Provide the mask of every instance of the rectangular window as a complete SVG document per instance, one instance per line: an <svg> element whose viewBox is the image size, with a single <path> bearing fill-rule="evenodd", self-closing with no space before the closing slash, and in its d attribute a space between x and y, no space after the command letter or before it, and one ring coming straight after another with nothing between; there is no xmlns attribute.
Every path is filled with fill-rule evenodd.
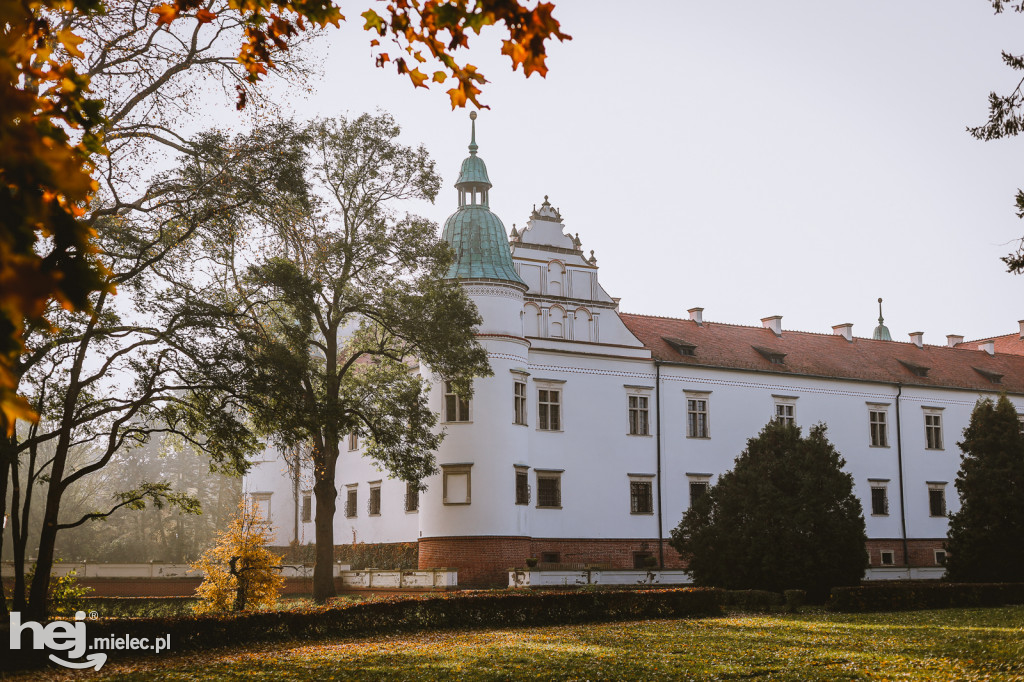
<svg viewBox="0 0 1024 682"><path fill-rule="evenodd" d="M561 404L561 389L539 389L538 394L538 410L539 422L538 427L540 430L561 431L561 416L560 412Z"/></svg>
<svg viewBox="0 0 1024 682"><path fill-rule="evenodd" d="M944 566L946 562L946 554L945 550L937 549L934 552L934 558L935 564L940 566Z"/></svg>
<svg viewBox="0 0 1024 682"><path fill-rule="evenodd" d="M470 401L455 392L451 382L445 381L444 403L445 407L445 422L466 422L470 421Z"/></svg>
<svg viewBox="0 0 1024 682"><path fill-rule="evenodd" d="M561 508L561 501L560 486L561 472L537 471L537 508Z"/></svg>
<svg viewBox="0 0 1024 682"><path fill-rule="evenodd" d="M708 492L710 485L710 480L706 479L691 479L689 483L690 507Z"/></svg>
<svg viewBox="0 0 1024 682"><path fill-rule="evenodd" d="M405 501L404 508L406 512L416 512L419 508L419 495L420 491L419 487L419 483L407 482L406 485Z"/></svg>
<svg viewBox="0 0 1024 682"><path fill-rule="evenodd" d="M345 518L355 518L357 515L357 501L358 497L357 492L357 487L348 487L346 492L345 513Z"/></svg>
<svg viewBox="0 0 1024 682"><path fill-rule="evenodd" d="M946 510L945 489L945 484L929 484L929 512L931 517L945 517L947 514Z"/></svg>
<svg viewBox="0 0 1024 682"><path fill-rule="evenodd" d="M465 464L453 464L441 465L443 476L443 505L467 505L471 503L471 463Z"/></svg>
<svg viewBox="0 0 1024 682"><path fill-rule="evenodd" d="M651 568L652 566L656 566L656 560L652 553L640 551L638 552L633 552L633 569L642 569Z"/></svg>
<svg viewBox="0 0 1024 682"><path fill-rule="evenodd" d="M354 433L348 436L348 450L353 451L358 449L358 435Z"/></svg>
<svg viewBox="0 0 1024 682"><path fill-rule="evenodd" d="M255 518L264 523L271 523L271 493L254 493L250 495L250 501Z"/></svg>
<svg viewBox="0 0 1024 682"><path fill-rule="evenodd" d="M530 487L528 481L528 470L524 467L517 467L515 473L515 504L520 505L528 505L530 501Z"/></svg>
<svg viewBox="0 0 1024 682"><path fill-rule="evenodd" d="M883 485L872 485L871 490L871 514L878 516L885 516L889 514L888 498L887 493L887 487Z"/></svg>
<svg viewBox="0 0 1024 682"><path fill-rule="evenodd" d="M368 504L368 514L371 516L379 516L381 507L381 490L379 485L370 486Z"/></svg>
<svg viewBox="0 0 1024 682"><path fill-rule="evenodd" d="M541 552L540 557L540 563L549 564L556 564L560 563L560 554L557 552Z"/></svg>
<svg viewBox="0 0 1024 682"><path fill-rule="evenodd" d="M795 425L795 397L775 395L775 417L776 421L789 425Z"/></svg>
<svg viewBox="0 0 1024 682"><path fill-rule="evenodd" d="M887 430L887 412L882 410L869 410L870 436L870 443L872 447L888 447Z"/></svg>
<svg viewBox="0 0 1024 682"><path fill-rule="evenodd" d="M943 449L941 413L937 411L925 412L925 425L926 449L939 450Z"/></svg>
<svg viewBox="0 0 1024 682"><path fill-rule="evenodd" d="M1018 414L1019 430L1020 434L1024 434L1024 414Z"/></svg>
<svg viewBox="0 0 1024 682"><path fill-rule="evenodd" d="M514 381L514 424L527 425L527 420L526 383L522 381Z"/></svg>
<svg viewBox="0 0 1024 682"><path fill-rule="evenodd" d="M302 493L301 504L301 518L302 522L307 523L312 521L312 494L309 490Z"/></svg>
<svg viewBox="0 0 1024 682"><path fill-rule="evenodd" d="M894 550L880 550L880 562L882 566L890 566L895 565L894 554Z"/></svg>
<svg viewBox="0 0 1024 682"><path fill-rule="evenodd" d="M687 438L709 438L708 417L708 400L701 398L687 398Z"/></svg>
<svg viewBox="0 0 1024 682"><path fill-rule="evenodd" d="M653 486L651 480L632 480L630 483L630 508L631 514L653 514L653 497L652 490Z"/></svg>
<svg viewBox="0 0 1024 682"><path fill-rule="evenodd" d="M629 435L649 435L649 417L648 396L632 395L628 397L628 401Z"/></svg>

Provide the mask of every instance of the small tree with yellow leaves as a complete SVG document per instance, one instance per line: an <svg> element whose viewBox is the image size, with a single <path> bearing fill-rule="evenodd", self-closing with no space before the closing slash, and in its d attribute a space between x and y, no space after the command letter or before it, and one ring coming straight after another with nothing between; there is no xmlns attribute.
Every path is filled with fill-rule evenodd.
<svg viewBox="0 0 1024 682"><path fill-rule="evenodd" d="M197 613L232 610L240 611L246 608L265 608L275 605L284 580L280 573L280 558L265 548L272 535L271 525L260 518L258 508L243 499L227 530L220 534L214 547L206 551L192 567L203 571L205 578L195 593L199 601L193 609Z"/></svg>

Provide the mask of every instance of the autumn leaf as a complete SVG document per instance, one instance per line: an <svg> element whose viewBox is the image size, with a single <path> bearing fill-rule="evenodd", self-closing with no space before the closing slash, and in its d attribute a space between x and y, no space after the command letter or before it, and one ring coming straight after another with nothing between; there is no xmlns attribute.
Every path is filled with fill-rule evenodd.
<svg viewBox="0 0 1024 682"><path fill-rule="evenodd" d="M442 71L435 71L432 78L433 82L439 83L443 83L447 79L447 75Z"/></svg>
<svg viewBox="0 0 1024 682"><path fill-rule="evenodd" d="M158 16L157 25L169 25L177 18L179 11L177 5L175 5L164 3L150 10L150 12Z"/></svg>
<svg viewBox="0 0 1024 682"><path fill-rule="evenodd" d="M203 8L196 12L195 16L197 20L201 23L208 23L212 21L217 18L217 14L207 9Z"/></svg>
<svg viewBox="0 0 1024 682"><path fill-rule="evenodd" d="M427 80L428 76L420 71L419 68L409 71L409 75L415 87L428 87L423 83Z"/></svg>

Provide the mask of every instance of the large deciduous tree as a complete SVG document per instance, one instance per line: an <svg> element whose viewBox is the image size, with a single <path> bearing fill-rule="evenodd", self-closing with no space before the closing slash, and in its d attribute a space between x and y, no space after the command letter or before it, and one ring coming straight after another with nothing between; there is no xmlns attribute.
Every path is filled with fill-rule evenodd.
<svg viewBox="0 0 1024 682"><path fill-rule="evenodd" d="M956 484L962 506L959 511L950 515L947 548L947 575L949 579L964 582L1024 582L1024 438L1015 408L1004 394L995 402L986 398L977 403L959 446L963 453Z"/></svg>
<svg viewBox="0 0 1024 682"><path fill-rule="evenodd" d="M54 301L73 311L91 312L96 293L114 291L93 232L95 216L87 210L104 174L101 157L126 138L116 130L126 111L155 110L137 105L152 101L171 82L209 72L237 90L238 108L243 107L262 75L288 61L286 51L308 26L325 27L346 20L337 3L315 0L0 0L0 353L0 427L12 433L16 419L38 419L25 396L19 396L15 364L24 347L26 324L48 324ZM406 0L360 13L378 67L392 66L416 87L455 80L448 92L453 107L478 102L485 76L462 58L470 35L499 24L505 28L501 51L527 75L546 73L545 48L548 39L569 40L552 15L553 4L540 2L530 9L522 0ZM185 141L174 130L158 125L137 127L130 135L155 137L173 146ZM108 87L111 80L120 80L119 89Z"/></svg>
<svg viewBox="0 0 1024 682"><path fill-rule="evenodd" d="M773 420L755 438L749 439L745 450L737 458L733 469L723 474L707 494L695 500L672 535L671 544L689 563L689 569L696 583L732 589L763 589L768 590L803 589L816 598L822 600L833 586L858 584L867 566L865 523L860 502L853 492L853 478L843 470L844 460L827 438L824 424L813 426L805 439L798 427Z"/></svg>
<svg viewBox="0 0 1024 682"><path fill-rule="evenodd" d="M421 364L469 395L472 377L490 374L485 351L475 340L474 329L481 319L460 287L444 278L454 255L432 221L395 211L404 200L434 200L441 182L424 147L411 148L398 142L399 128L388 114L317 121L306 128L302 143L309 191L222 233L219 262L224 268L210 278L211 306L220 306L225 328L232 327L237 370L226 376L225 391L243 395L255 425L282 447L310 444L314 482L316 551L313 596L322 601L334 595L333 564L337 469L342 436L356 433L366 445L366 454L394 477L416 483L435 471L433 452L441 441L436 418L426 401L426 378L419 373Z"/></svg>

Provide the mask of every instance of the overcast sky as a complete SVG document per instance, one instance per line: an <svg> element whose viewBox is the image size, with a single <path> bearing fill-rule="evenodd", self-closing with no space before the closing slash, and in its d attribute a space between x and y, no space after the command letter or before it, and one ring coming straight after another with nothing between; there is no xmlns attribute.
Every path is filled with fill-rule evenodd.
<svg viewBox="0 0 1024 682"><path fill-rule="evenodd" d="M765 315L783 315L783 328L829 333L832 325L851 321L856 336L870 336L877 319L877 297L885 298L885 321L897 341L923 330L926 343L944 344L947 333L972 339L1016 331L1024 312L1024 278L1008 275L998 258L1013 249L1024 228L1014 214L1013 195L1024 182L1020 139L982 143L964 131L985 121L988 92L1012 90L1020 77L1001 64L1000 49L1024 52L1024 23L1018 15L994 15L987 0L948 2L631 2L556 0L556 16L574 40L550 46L549 77L524 79L498 52L497 37L473 40L469 60L487 75L477 139L492 181L491 207L508 228L525 224L532 207L548 194L567 225L597 257L602 284L627 312L686 318L688 307L703 306L706 320L758 326ZM436 204L420 211L441 224L456 207L455 179L470 136L467 110L451 111L444 89L414 91L406 79L375 68L357 10L342 3L351 22L316 46L326 73L309 97L293 104L300 118L387 109L403 127L403 141L427 145L446 184Z"/></svg>

